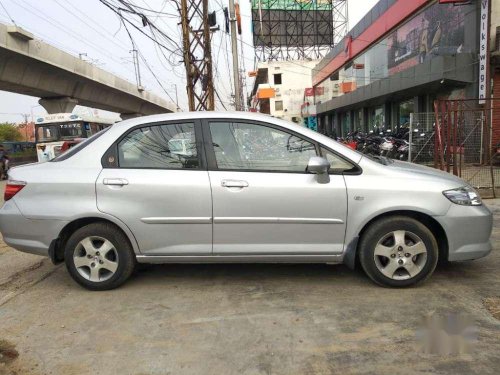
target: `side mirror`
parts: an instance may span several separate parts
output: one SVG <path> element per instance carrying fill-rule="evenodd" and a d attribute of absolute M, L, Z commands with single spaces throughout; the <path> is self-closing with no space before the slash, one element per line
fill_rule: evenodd
<path fill-rule="evenodd" d="M 330 168 L 330 164 L 326 158 L 315 156 L 314 156 L 310 158 L 307 166 L 307 170 L 309 173 L 321 175 L 323 174 L 327 174 Z"/>

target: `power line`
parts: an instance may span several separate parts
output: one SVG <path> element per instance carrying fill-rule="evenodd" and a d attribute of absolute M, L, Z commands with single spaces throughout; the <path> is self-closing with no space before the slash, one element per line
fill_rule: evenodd
<path fill-rule="evenodd" d="M 0 4 L 1 6 L 4 10 L 10 20 L 13 24 L 17 26 L 16 22 L 14 20 L 10 15 L 6 8 L 0 0 Z"/>
<path fill-rule="evenodd" d="M 167 35 L 154 24 L 152 20 L 142 13 L 137 11 L 134 7 L 137 5 L 123 0 L 118 0 L 119 3 L 125 7 L 125 8 L 116 5 L 106 0 L 100 0 L 100 2 L 114 12 L 119 18 L 121 24 L 125 29 L 132 44 L 134 49 L 138 50 L 138 55 L 158 85 L 169 98 L 173 102 L 175 102 L 172 97 L 163 84 L 139 48 L 132 35 L 128 27 L 131 26 L 152 41 L 159 61 L 164 66 L 162 60 L 158 54 L 158 49 L 168 63 L 174 66 L 176 65 L 173 59 L 180 54 L 178 45 L 172 38 Z M 146 33 L 121 13 L 133 14 L 137 16 L 142 20 L 143 26 L 149 26 L 150 34 Z M 162 37 L 169 46 L 168 46 L 157 38 Z M 175 68 L 168 69 L 178 76 L 175 72 Z M 169 53 L 169 58 L 164 52 L 165 48 Z"/>
<path fill-rule="evenodd" d="M 61 7 L 73 16 L 80 20 L 83 23 L 93 30 L 98 34 L 112 43 L 119 48 L 124 49 L 123 45 L 122 45 L 118 43 L 113 39 L 105 35 L 94 27 L 88 23 L 77 14 L 73 12 L 57 0 L 52 0 L 55 2 Z"/>
<path fill-rule="evenodd" d="M 66 26 L 61 23 L 48 15 L 39 9 L 27 3 L 23 0 L 21 1 L 35 10 L 36 12 L 33 11 L 28 8 L 20 3 L 14 2 L 19 7 L 41 19 L 47 23 L 60 30 L 64 32 L 76 40 L 77 40 L 91 48 L 96 51 L 97 51 L 116 63 L 122 64 L 121 62 L 115 58 L 115 56 L 110 53 L 103 47 L 99 47 L 95 44 L 92 44 L 81 38 L 80 35 L 70 29 Z M 128 68 L 125 69 L 129 70 Z"/>
<path fill-rule="evenodd" d="M 161 43 L 150 35 L 145 32 L 127 18 L 122 15 L 122 12 L 125 12 L 137 15 L 142 18 L 145 17 L 145 22 L 152 25 L 155 29 L 157 28 L 148 21 L 146 16 L 133 10 L 132 6 L 129 5 L 131 9 L 127 9 L 115 6 L 106 0 L 99 0 L 100 2 L 111 10 L 120 17 L 120 19 L 127 23 L 149 39 L 157 44 L 172 54 L 176 54 L 174 49 L 178 49 L 179 47 L 172 38 L 174 45 L 173 50 L 172 47 L 167 47 L 165 44 Z M 166 36 L 168 40 L 172 39 Z"/>
<path fill-rule="evenodd" d="M 57 0 L 53 0 L 68 12 L 77 18 L 96 32 L 100 35 L 109 40 L 116 46 L 124 50 L 128 53 L 129 51 L 128 47 L 121 43 L 118 43 L 109 37 L 105 35 L 95 28 L 90 25 L 84 20 L 76 14 L 65 7 Z M 106 33 L 109 33 L 109 31 L 105 29 L 99 24 L 90 18 L 87 18 L 91 21 L 98 26 L 102 30 Z M 137 79 L 137 71 L 136 73 L 136 81 Z M 67 3 L 72 6 L 74 6 L 70 3 Z M 156 49 L 156 44 L 155 46 L 155 51 Z M 168 92 L 167 95 L 169 95 Z"/>
<path fill-rule="evenodd" d="M 148 25 L 153 28 L 158 32 L 167 40 L 171 43 L 173 47 L 179 49 L 180 47 L 177 42 L 168 35 L 161 30 L 152 22 L 149 19 L 145 14 L 138 12 L 133 8 L 138 6 L 132 3 L 128 3 L 127 1 L 123 0 L 116 0 L 120 3 L 127 7 L 127 9 L 119 8 L 121 10 L 128 11 L 133 14 L 137 15 L 140 17 L 142 21 L 144 26 Z"/>
<path fill-rule="evenodd" d="M 102 25 L 86 14 L 85 13 L 81 13 L 81 15 L 85 17 L 86 19 L 92 23 L 98 28 L 108 35 L 124 49 L 128 51 L 128 46 L 124 41 L 116 39 L 116 33 L 114 34 L 109 31 L 109 30 L 105 29 Z M 65 4 L 70 6 L 73 10 L 77 12 L 81 12 L 82 11 L 74 6 L 71 1 L 69 1 Z M 120 26 L 121 25 L 121 21 L 119 21 Z"/>
<path fill-rule="evenodd" d="M 160 87 L 162 88 L 166 95 L 170 98 L 173 103 L 176 103 L 168 92 L 164 87 L 163 85 L 150 66 L 140 50 L 136 44 L 126 24 L 125 23 L 125 19 L 121 17 L 121 20 L 126 31 L 129 37 L 132 44 L 133 49 L 136 49 L 139 56 L 145 65 L 146 67 L 155 79 Z"/>

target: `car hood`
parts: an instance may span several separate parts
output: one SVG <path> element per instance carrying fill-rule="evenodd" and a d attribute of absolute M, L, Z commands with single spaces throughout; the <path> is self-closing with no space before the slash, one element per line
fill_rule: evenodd
<path fill-rule="evenodd" d="M 413 175 L 418 178 L 433 178 L 447 181 L 457 185 L 457 187 L 460 186 L 468 185 L 465 181 L 458 177 L 450 173 L 433 168 L 413 163 L 394 160 L 396 161 L 386 166 L 391 169 L 391 170 Z"/>

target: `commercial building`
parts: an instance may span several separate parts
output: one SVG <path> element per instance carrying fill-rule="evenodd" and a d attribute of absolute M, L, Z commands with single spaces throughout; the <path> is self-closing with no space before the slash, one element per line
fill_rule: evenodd
<path fill-rule="evenodd" d="M 272 61 L 259 63 L 255 72 L 255 81 L 249 104 L 250 110 L 263 113 L 269 114 L 275 117 L 289 120 L 298 123 L 302 123 L 301 108 L 304 101 L 304 91 L 312 86 L 312 70 L 318 64 L 319 60 L 293 60 L 291 61 Z"/>
<path fill-rule="evenodd" d="M 481 7 L 491 5 L 491 65 L 489 69 L 495 98 L 500 96 L 500 73 L 498 69 L 498 33 L 500 0 L 481 0 L 461 1 L 439 0 L 380 0 L 348 34 L 314 69 L 312 78 L 314 99 L 304 101 L 303 106 L 307 108 L 305 115 L 317 116 L 319 131 L 331 134 L 344 135 L 355 128 L 366 131 L 382 126 L 393 128 L 408 123 L 411 112 L 432 112 L 434 99 L 470 99 L 479 98 L 481 86 L 484 97 L 490 97 L 491 93 L 486 92 L 488 79 L 486 72 L 480 72 L 481 50 L 482 44 L 480 39 L 486 31 L 482 35 Z M 498 109 L 500 102 L 496 102 L 493 121 L 500 142 L 500 113 Z"/>

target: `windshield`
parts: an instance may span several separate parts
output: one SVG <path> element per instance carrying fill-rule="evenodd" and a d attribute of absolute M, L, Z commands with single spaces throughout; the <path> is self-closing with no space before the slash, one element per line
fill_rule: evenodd
<path fill-rule="evenodd" d="M 62 139 L 66 139 L 81 138 L 82 136 L 82 123 L 65 123 L 59 125 L 60 138 Z"/>
<path fill-rule="evenodd" d="M 61 123 L 57 124 L 37 125 L 36 128 L 36 142 L 50 142 L 62 140 L 66 140 L 85 137 L 83 133 L 83 128 L 81 122 L 74 122 L 70 123 Z"/>
<path fill-rule="evenodd" d="M 65 160 L 76 154 L 83 149 L 93 142 L 101 136 L 111 128 L 112 127 L 108 127 L 104 129 L 95 134 L 81 142 L 77 144 L 73 147 L 64 152 L 50 161 L 51 162 L 57 162 Z"/>

